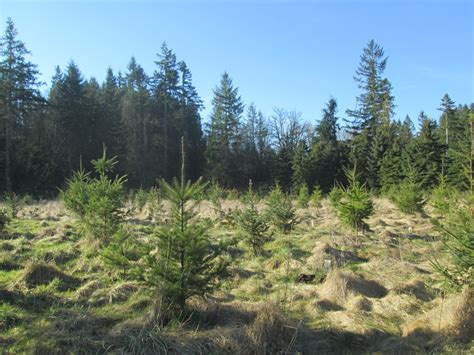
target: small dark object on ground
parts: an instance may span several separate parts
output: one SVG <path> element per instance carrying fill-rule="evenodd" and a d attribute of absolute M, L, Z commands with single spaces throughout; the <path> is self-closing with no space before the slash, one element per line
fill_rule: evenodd
<path fill-rule="evenodd" d="M 302 274 L 304 273 L 300 274 L 297 280 L 298 283 L 306 283 L 314 281 L 315 277 L 315 274 Z"/>

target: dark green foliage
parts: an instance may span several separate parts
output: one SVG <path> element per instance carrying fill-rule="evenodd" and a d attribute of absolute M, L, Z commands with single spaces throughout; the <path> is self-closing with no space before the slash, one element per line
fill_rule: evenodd
<path fill-rule="evenodd" d="M 432 222 L 442 237 L 445 248 L 452 262 L 452 266 L 445 266 L 436 261 L 433 262 L 437 270 L 448 280 L 450 284 L 457 288 L 461 288 L 464 284 L 472 288 L 474 285 L 474 219 L 473 215 L 474 205 L 474 198 L 472 194 L 468 194 L 466 197 L 458 201 L 455 207 L 450 210 L 445 220 L 432 219 Z"/>
<path fill-rule="evenodd" d="M 339 128 L 337 123 L 338 117 L 336 116 L 337 110 L 337 104 L 335 99 L 330 99 L 323 111 L 323 117 L 316 128 L 316 135 L 312 142 L 311 153 L 311 178 L 312 184 L 318 185 L 325 192 L 329 192 L 334 183 L 337 179 L 342 169 L 342 164 L 344 160 L 342 153 L 341 147 L 337 139 L 337 135 Z"/>
<path fill-rule="evenodd" d="M 207 147 L 207 162 L 209 178 L 214 179 L 227 186 L 228 185 L 235 186 L 243 183 L 239 180 L 240 157 L 241 135 L 240 128 L 242 115 L 244 107 L 238 92 L 238 88 L 234 86 L 232 80 L 226 71 L 222 76 L 220 85 L 214 89 L 213 108 L 209 129 Z"/>
<path fill-rule="evenodd" d="M 342 167 L 356 162 L 362 179 L 371 190 L 386 192 L 406 179 L 406 166 L 412 165 L 417 172 L 416 181 L 426 191 L 436 186 L 438 175 L 443 172 L 449 185 L 464 191 L 469 183 L 467 167 L 470 157 L 470 117 L 473 106 L 457 105 L 447 94 L 442 98 L 440 122 L 420 114 L 421 126 L 416 137 L 409 117 L 402 122 L 392 121 L 394 106 L 391 83 L 384 75 L 388 60 L 381 45 L 371 40 L 363 50 L 355 77 L 360 93 L 356 99 L 355 109 L 346 111 L 351 121 L 344 130 L 339 130 L 336 99 L 331 98 L 323 109 L 322 118 L 314 128 L 304 121 L 298 111 L 276 108 L 269 120 L 252 104 L 248 105 L 247 115 L 243 118 L 244 104 L 228 73 L 224 73 L 214 93 L 211 119 L 205 136 L 200 114 L 203 104 L 194 86 L 190 68 L 164 43 L 157 55 L 154 71 L 149 73 L 132 57 L 124 73 L 108 69 L 103 82 L 84 77 L 77 65 L 72 61 L 62 70 L 57 67 L 48 92 L 48 106 L 39 91 L 38 70 L 28 59 L 29 52 L 17 36 L 13 23 L 9 18 L 0 48 L 0 164 L 2 171 L 0 183 L 4 190 L 23 194 L 27 192 L 43 198 L 51 198 L 83 161 L 85 171 L 92 171 L 91 159 L 99 155 L 104 142 L 112 156 L 118 156 L 120 163 L 114 167 L 118 175 L 127 174 L 127 189 L 151 188 L 157 179 L 163 178 L 168 181 L 179 173 L 179 137 L 184 136 L 190 159 L 185 171 L 193 181 L 204 174 L 227 189 L 243 189 L 250 178 L 259 189 L 266 190 L 277 180 L 283 190 L 296 195 L 301 184 L 307 184 L 309 189 L 319 185 L 323 193 L 328 193 L 336 182 L 346 184 Z M 144 196 L 140 196 L 139 207 L 143 206 Z M 160 212 L 154 219 L 161 219 Z"/>
<path fill-rule="evenodd" d="M 410 118 L 407 116 L 403 122 L 396 121 L 391 123 L 388 134 L 387 149 L 380 164 L 380 181 L 383 192 L 387 192 L 391 188 L 399 184 L 405 177 L 404 167 L 409 163 L 410 157 L 411 147 L 413 147 L 413 124 Z"/>
<path fill-rule="evenodd" d="M 22 174 L 34 173 L 27 168 L 32 162 L 31 156 L 33 151 L 29 141 L 33 120 L 33 114 L 40 103 L 44 102 L 38 90 L 40 85 L 37 77 L 39 73 L 35 66 L 27 58 L 30 53 L 26 48 L 24 43 L 17 38 L 17 31 L 12 20 L 8 17 L 5 33 L 0 39 L 0 140 L 2 144 L 2 174 L 0 178 L 6 191 L 11 192 L 13 187 L 18 188 L 22 186 L 14 186 L 14 182 L 22 177 Z"/>
<path fill-rule="evenodd" d="M 334 199 L 334 203 L 342 222 L 354 229 L 357 232 L 365 226 L 364 220 L 368 217 L 373 214 L 374 210 L 372 199 L 370 195 L 359 181 L 359 177 L 354 167 L 352 170 L 346 169 L 346 174 L 348 182 L 348 186 L 342 189 L 339 196 L 339 192 L 335 193 Z"/>
<path fill-rule="evenodd" d="M 81 170 L 75 172 L 71 179 L 67 180 L 67 189 L 61 192 L 66 208 L 72 212 L 79 218 L 84 234 L 88 237 L 99 241 L 106 244 L 111 237 L 116 233 L 124 217 L 124 206 L 125 202 L 124 187 L 126 180 L 125 176 L 109 178 L 107 174 L 112 173 L 114 167 L 117 163 L 116 158 L 107 159 L 106 154 L 106 149 L 104 148 L 102 158 L 91 161 L 95 169 L 96 176 Z"/>
<path fill-rule="evenodd" d="M 356 72 L 355 80 L 362 92 L 357 98 L 357 110 L 347 110 L 347 114 L 353 119 L 349 126 L 353 136 L 352 145 L 352 158 L 359 168 L 362 178 L 367 181 L 369 188 L 378 189 L 380 185 L 380 166 L 386 147 L 387 129 L 393 114 L 394 104 L 394 99 L 391 93 L 392 89 L 391 84 L 388 79 L 383 77 L 387 62 L 387 57 L 384 57 L 384 51 L 382 47 L 371 40 L 364 49 L 360 59 L 360 63 Z"/>
<path fill-rule="evenodd" d="M 297 217 L 293 206 L 291 197 L 283 192 L 278 184 L 276 184 L 270 193 L 267 199 L 266 204 L 267 206 L 266 213 L 270 222 L 279 230 L 285 233 L 290 232 L 294 227 L 297 222 Z"/>
<path fill-rule="evenodd" d="M 413 169 L 410 169 L 406 178 L 397 186 L 393 186 L 389 192 L 389 197 L 402 212 L 409 214 L 413 214 L 417 212 L 421 212 L 423 206 L 425 202 L 424 198 L 423 191 L 419 183 L 416 182 L 416 174 Z"/>
<path fill-rule="evenodd" d="M 292 162 L 292 186 L 297 188 L 299 192 L 299 188 L 305 185 L 307 189 L 307 183 L 310 179 L 310 153 L 309 148 L 305 140 L 300 140 L 294 152 Z"/>
<path fill-rule="evenodd" d="M 470 163 L 471 155 L 470 145 L 471 141 L 471 132 L 470 111 L 467 106 L 458 106 L 450 115 L 450 120 L 449 141 L 447 153 L 444 163 L 444 170 L 449 184 L 454 187 L 460 190 L 467 190 L 470 186 L 470 172 L 468 168 Z M 442 117 L 445 117 L 445 113 Z"/>
<path fill-rule="evenodd" d="M 248 191 L 245 195 L 243 199 L 245 205 L 244 210 L 237 214 L 236 219 L 237 224 L 241 230 L 241 234 L 244 240 L 252 249 L 254 255 L 257 256 L 262 254 L 264 245 L 271 237 L 270 233 L 268 232 L 269 226 L 266 220 L 266 216 L 258 211 L 257 206 L 257 197 L 253 191 L 251 182 L 250 182 Z"/>
<path fill-rule="evenodd" d="M 239 173 L 252 180 L 255 186 L 259 186 L 267 182 L 271 179 L 271 175 L 273 155 L 273 150 L 271 146 L 270 130 L 262 112 L 258 111 L 255 105 L 252 102 L 248 107 L 246 120 L 242 127 L 242 159 Z"/>
<path fill-rule="evenodd" d="M 441 163 L 443 151 L 443 147 L 440 142 L 438 127 L 435 121 L 429 118 L 422 112 L 420 116 L 421 129 L 414 141 L 410 156 L 410 163 L 416 171 L 414 178 L 420 185 L 422 189 L 427 189 L 436 185 L 438 176 L 441 172 Z"/>

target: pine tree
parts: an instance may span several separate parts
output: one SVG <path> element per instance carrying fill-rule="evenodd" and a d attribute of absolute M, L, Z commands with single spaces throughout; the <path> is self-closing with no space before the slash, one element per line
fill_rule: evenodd
<path fill-rule="evenodd" d="M 434 259 L 433 263 L 435 267 L 448 281 L 452 286 L 459 289 L 466 285 L 472 289 L 474 286 L 474 216 L 473 212 L 474 208 L 474 194 L 468 193 L 458 204 L 449 210 L 445 220 L 432 219 L 435 228 L 441 235 L 445 251 L 451 262 L 449 266 L 441 264 Z"/>
<path fill-rule="evenodd" d="M 331 193 L 332 195 L 333 205 L 336 208 L 343 223 L 351 227 L 356 233 L 356 239 L 358 235 L 358 231 L 365 227 L 365 219 L 372 215 L 374 210 L 373 202 L 371 196 L 365 189 L 364 185 L 359 182 L 359 176 L 356 171 L 355 166 L 353 170 L 346 169 L 346 174 L 348 182 L 348 186 L 345 188 L 333 189 Z"/>
<path fill-rule="evenodd" d="M 252 102 L 248 107 L 247 114 L 247 118 L 242 128 L 242 141 L 243 145 L 242 150 L 242 154 L 244 159 L 241 170 L 246 177 L 256 183 L 260 183 L 263 182 L 269 178 L 268 171 L 265 171 L 266 167 L 268 170 L 268 158 L 270 149 L 269 142 L 269 133 L 264 121 L 263 114 L 257 110 L 256 106 Z"/>
<path fill-rule="evenodd" d="M 187 145 L 187 151 L 189 151 L 189 163 L 187 167 L 191 179 L 196 179 L 203 174 L 204 158 L 204 148 L 203 133 L 201 125 L 201 120 L 200 111 L 203 107 L 203 103 L 192 83 L 192 76 L 190 71 L 185 62 L 179 62 L 180 81 L 178 89 L 178 93 L 179 109 L 177 114 L 178 120 L 182 126 L 178 131 L 185 137 L 185 141 Z"/>
<path fill-rule="evenodd" d="M 155 71 L 151 80 L 155 110 L 155 115 L 159 116 L 159 122 L 155 123 L 159 129 L 160 133 L 157 132 L 157 141 L 162 143 L 160 147 L 160 159 L 163 171 L 162 170 L 163 177 L 167 178 L 176 174 L 178 170 L 178 166 L 174 167 L 169 165 L 172 161 L 177 163 L 179 155 L 179 147 L 175 142 L 179 142 L 179 135 L 185 133 L 176 126 L 175 114 L 177 110 L 179 90 L 178 87 L 179 79 L 178 65 L 176 55 L 167 46 L 164 42 L 158 55 L 159 60 L 154 62 L 159 67 Z"/>
<path fill-rule="evenodd" d="M 119 229 L 123 221 L 125 214 L 124 208 L 125 204 L 125 196 L 124 191 L 126 180 L 126 176 L 116 176 L 113 178 L 109 177 L 117 163 L 117 157 L 107 158 L 105 145 L 104 145 L 102 157 L 91 162 L 94 168 L 95 175 L 82 169 L 77 170 L 70 179 L 67 180 L 67 188 L 61 194 L 66 208 L 74 214 L 79 220 L 83 234 L 88 238 L 104 245 L 108 244 L 113 236 Z"/>
<path fill-rule="evenodd" d="M 90 168 L 89 163 L 97 153 L 98 147 L 96 136 L 98 132 L 94 128 L 94 98 L 90 96 L 89 88 L 78 67 L 74 62 L 70 62 L 65 73 L 58 72 L 54 79 L 53 86 L 50 94 L 49 101 L 54 111 L 54 115 L 64 140 L 63 147 L 65 161 L 63 170 L 67 176 L 79 168 L 81 159 L 86 164 L 86 168 Z M 94 150 L 94 143 L 96 146 Z"/>
<path fill-rule="evenodd" d="M 13 186 L 13 173 L 21 162 L 16 159 L 18 152 L 14 147 L 19 147 L 20 140 L 26 141 L 25 137 L 21 137 L 21 132 L 25 122 L 38 105 L 43 101 L 38 90 L 40 85 L 37 77 L 39 73 L 35 65 L 28 61 L 27 57 L 30 53 L 26 48 L 23 42 L 17 39 L 17 31 L 12 20 L 8 17 L 7 25 L 4 36 L 0 40 L 0 122 L 4 144 L 3 161 L 5 190 L 11 193 Z"/>
<path fill-rule="evenodd" d="M 421 212 L 423 206 L 425 202 L 422 187 L 421 189 L 421 184 L 417 181 L 418 173 L 410 164 L 406 169 L 406 176 L 404 180 L 399 184 L 397 186 L 393 186 L 389 192 L 389 196 L 391 199 L 402 212 L 409 214 L 413 214 L 417 212 Z"/>
<path fill-rule="evenodd" d="M 360 59 L 360 63 L 356 73 L 355 79 L 362 92 L 357 98 L 357 108 L 354 110 L 346 110 L 347 114 L 353 119 L 349 127 L 353 137 L 352 146 L 352 158 L 359 168 L 361 175 L 368 183 L 369 188 L 379 188 L 380 163 L 384 154 L 386 147 L 384 143 L 386 139 L 387 128 L 393 115 L 394 103 L 394 99 L 391 93 L 392 88 L 388 79 L 383 77 L 387 62 L 387 57 L 384 57 L 384 51 L 382 47 L 371 40 L 363 51 Z"/>
<path fill-rule="evenodd" d="M 450 119 L 450 129 L 449 134 L 450 140 L 448 150 L 448 155 L 445 160 L 444 170 L 449 184 L 460 190 L 467 190 L 469 187 L 469 177 L 470 173 L 468 169 L 470 161 L 471 149 L 471 135 L 469 110 L 467 106 L 459 106 L 454 111 Z"/>
<path fill-rule="evenodd" d="M 422 189 L 427 189 L 437 184 L 437 179 L 441 171 L 441 162 L 443 151 L 443 147 L 440 143 L 438 127 L 435 121 L 429 118 L 422 112 L 420 114 L 421 129 L 417 137 L 415 138 L 411 152 L 410 162 L 417 173 L 416 179 Z"/>
<path fill-rule="evenodd" d="M 441 103 L 441 107 L 438 109 L 443 112 L 440 120 L 440 136 L 441 140 L 444 144 L 445 150 L 445 155 L 446 159 L 449 156 L 450 130 L 453 123 L 454 109 L 454 101 L 450 98 L 448 94 L 445 94 L 442 99 Z"/>
<path fill-rule="evenodd" d="M 323 191 L 328 192 L 334 184 L 342 168 L 342 161 L 340 145 L 337 139 L 337 134 L 339 130 L 337 112 L 337 103 L 335 99 L 330 99 L 323 111 L 323 116 L 316 128 L 316 135 L 313 140 L 311 150 L 312 183 L 320 186 Z"/>
<path fill-rule="evenodd" d="M 126 134 L 125 137 L 126 154 L 125 159 L 126 170 L 129 174 L 130 181 L 133 185 L 145 187 L 151 185 L 152 181 L 158 176 L 156 169 L 156 164 L 151 153 L 151 101 L 150 94 L 148 90 L 148 78 L 142 67 L 136 63 L 136 59 L 132 57 L 128 66 L 128 71 L 125 76 L 125 86 L 121 102 L 121 119 L 123 128 Z"/>
<path fill-rule="evenodd" d="M 121 114 L 121 98 L 122 94 L 117 77 L 114 75 L 113 70 L 109 67 L 107 70 L 105 79 L 101 87 L 99 100 L 103 113 L 103 127 L 104 133 L 103 142 L 108 148 L 112 156 L 125 156 L 126 152 L 125 147 L 123 143 L 126 138 L 126 134 L 122 125 Z M 118 170 L 124 170 L 123 168 L 119 167 Z"/>
<path fill-rule="evenodd" d="M 244 110 L 244 106 L 238 93 L 238 88 L 233 86 L 232 80 L 226 71 L 222 76 L 220 85 L 214 89 L 213 107 L 207 140 L 207 163 L 208 175 L 211 179 L 215 179 L 226 185 L 238 185 L 240 182 L 238 173 L 240 165 L 238 160 L 240 151 L 241 137 L 240 132 L 241 120 L 241 116 Z"/>
<path fill-rule="evenodd" d="M 167 199 L 171 205 L 171 223 L 162 227 L 158 230 L 156 242 L 150 245 L 150 251 L 157 247 L 158 254 L 150 253 L 145 257 L 146 267 L 144 274 L 145 280 L 157 289 L 164 304 L 172 308 L 176 307 L 182 312 L 185 307 L 185 303 L 188 298 L 195 295 L 205 295 L 215 288 L 227 265 L 223 257 L 223 245 L 214 243 L 209 236 L 209 224 L 204 221 L 199 220 L 192 204 L 199 194 L 203 192 L 205 185 L 199 180 L 194 183 L 185 179 L 185 171 L 184 138 L 182 144 L 182 161 L 181 176 L 179 180 L 175 178 L 171 185 L 162 179 L 161 186 Z M 165 311 L 162 308 L 159 312 Z"/>
<path fill-rule="evenodd" d="M 302 184 L 301 184 L 298 191 L 297 200 L 297 206 L 300 208 L 307 208 L 311 199 L 309 192 L 308 184 L 304 183 Z"/>
<path fill-rule="evenodd" d="M 381 162 L 380 169 L 380 183 L 383 191 L 388 191 L 393 186 L 399 183 L 402 179 L 402 155 L 403 149 L 400 142 L 400 122 L 391 122 L 390 129 L 388 147 Z"/>
<path fill-rule="evenodd" d="M 252 249 L 253 254 L 256 256 L 262 255 L 264 244 L 270 239 L 271 235 L 268 231 L 269 226 L 266 220 L 266 216 L 258 211 L 257 206 L 257 197 L 252 188 L 252 182 L 250 179 L 249 188 L 244 197 L 245 208 L 236 216 L 236 221 L 241 230 L 243 239 Z"/>
<path fill-rule="evenodd" d="M 301 140 L 298 144 L 294 152 L 292 162 L 292 188 L 297 192 L 301 186 L 306 185 L 309 180 L 310 156 L 309 148 L 305 140 Z"/>
<path fill-rule="evenodd" d="M 284 233 L 290 232 L 298 221 L 295 210 L 293 206 L 291 196 L 283 192 L 279 185 L 277 183 L 270 192 L 267 198 L 266 203 L 267 207 L 265 212 L 268 217 L 269 221 L 280 231 Z"/>

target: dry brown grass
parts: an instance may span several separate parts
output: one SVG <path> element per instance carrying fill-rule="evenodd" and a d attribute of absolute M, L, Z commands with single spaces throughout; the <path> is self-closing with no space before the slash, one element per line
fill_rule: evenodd
<path fill-rule="evenodd" d="M 13 287 L 20 287 L 33 288 L 37 286 L 50 284 L 55 279 L 59 280 L 58 289 L 63 291 L 75 288 L 80 284 L 79 280 L 60 271 L 52 264 L 48 264 L 41 261 L 30 261 L 25 266 L 19 278 L 14 283 Z"/>
<path fill-rule="evenodd" d="M 460 294 L 456 294 L 444 299 L 437 299 L 434 301 L 434 308 L 406 326 L 404 330 L 404 335 L 411 336 L 428 332 L 441 334 L 459 339 L 465 341 L 472 341 L 474 338 L 474 293 L 472 289 L 467 288 Z"/>
<path fill-rule="evenodd" d="M 421 301 L 426 302 L 431 301 L 434 297 L 434 293 L 426 287 L 425 283 L 421 281 L 417 280 L 418 281 L 414 281 L 396 286 L 392 290 L 399 294 L 405 294 L 410 295 L 416 298 Z"/>
<path fill-rule="evenodd" d="M 282 345 L 286 344 L 290 345 L 291 340 L 295 332 L 295 327 L 291 325 L 289 319 L 285 316 L 280 308 L 274 303 L 269 302 L 262 305 L 257 309 L 255 318 L 253 322 L 245 328 L 245 333 L 249 340 L 250 350 L 251 353 L 259 354 L 274 353 L 275 351 L 282 350 Z"/>
<path fill-rule="evenodd" d="M 355 252 L 348 250 L 343 250 L 341 245 L 337 243 L 330 243 L 323 240 L 315 242 L 315 246 L 311 252 L 311 256 L 307 257 L 306 263 L 310 265 L 314 268 L 323 268 L 326 260 L 330 260 L 332 267 L 341 266 L 347 263 L 351 263 L 364 262 L 368 260 L 358 256 Z"/>
<path fill-rule="evenodd" d="M 376 281 L 364 279 L 353 273 L 349 272 L 345 272 L 335 269 L 330 272 L 320 289 L 320 293 L 322 297 L 337 303 L 342 303 L 347 300 L 350 295 L 362 295 L 371 298 L 381 298 L 387 295 L 387 289 Z"/>

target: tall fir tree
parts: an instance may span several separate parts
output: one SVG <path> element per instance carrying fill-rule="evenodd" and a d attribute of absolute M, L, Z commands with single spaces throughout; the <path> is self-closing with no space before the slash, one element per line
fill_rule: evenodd
<path fill-rule="evenodd" d="M 335 99 L 331 98 L 328 102 L 323 110 L 323 116 L 321 120 L 318 124 L 315 131 L 316 134 L 313 140 L 311 151 L 312 180 L 311 185 L 319 186 L 324 192 L 328 192 L 334 185 L 342 169 L 339 143 L 337 138 L 338 130 L 339 130 L 337 112 L 337 103 Z"/>
<path fill-rule="evenodd" d="M 136 61 L 132 56 L 128 66 L 128 71 L 125 76 L 125 87 L 121 102 L 121 112 L 122 124 L 126 134 L 126 155 L 125 160 L 126 168 L 131 184 L 137 186 L 150 186 L 155 178 L 158 176 L 156 172 L 156 162 L 153 158 L 151 152 L 151 141 L 150 137 L 151 125 L 151 99 L 148 87 L 148 77 L 142 67 Z"/>
<path fill-rule="evenodd" d="M 178 143 L 180 135 L 179 131 L 181 127 L 177 127 L 176 122 L 175 114 L 177 110 L 179 77 L 178 66 L 176 56 L 172 50 L 167 47 L 166 43 L 162 43 L 161 52 L 157 55 L 159 60 L 155 62 L 157 68 L 154 73 L 151 81 L 152 85 L 154 112 L 154 141 L 159 144 L 159 153 L 162 170 L 162 176 L 166 179 L 177 174 L 179 164 L 175 163 L 179 160 L 179 145 Z"/>
<path fill-rule="evenodd" d="M 409 163 L 416 172 L 416 183 L 422 188 L 426 189 L 436 185 L 438 177 L 441 172 L 441 166 L 443 151 L 443 145 L 440 143 L 439 130 L 438 126 L 434 120 L 429 118 L 422 111 L 419 118 L 421 126 L 420 131 L 414 141 L 410 156 Z"/>
<path fill-rule="evenodd" d="M 405 178 L 404 167 L 408 166 L 410 148 L 413 144 L 413 124 L 409 116 L 407 116 L 403 122 L 397 121 L 390 123 L 389 139 L 387 143 L 387 149 L 381 162 L 380 171 L 380 182 L 382 190 L 385 192 L 389 191 L 392 187 L 398 185 Z"/>
<path fill-rule="evenodd" d="M 80 168 L 81 159 L 87 166 L 96 154 L 93 148 L 96 142 L 95 136 L 99 133 L 94 130 L 94 104 L 91 97 L 88 92 L 87 83 L 84 79 L 77 65 L 71 61 L 68 65 L 64 73 L 57 72 L 53 82 L 53 86 L 50 93 L 49 102 L 53 109 L 53 113 L 64 138 L 63 145 L 64 156 L 63 169 L 65 176 Z"/>
<path fill-rule="evenodd" d="M 103 141 L 107 147 L 111 156 L 118 156 L 123 157 L 125 154 L 125 147 L 123 144 L 126 136 L 122 126 L 121 115 L 121 99 L 122 91 L 121 91 L 118 78 L 114 75 L 113 70 L 109 67 L 107 70 L 105 79 L 101 86 L 99 100 L 103 111 L 104 137 Z M 122 172 L 124 170 L 120 164 L 117 169 Z"/>
<path fill-rule="evenodd" d="M 4 35 L 0 40 L 0 121 L 2 133 L 3 146 L 2 163 L 4 172 L 3 177 L 5 190 L 11 192 L 13 188 L 14 178 L 14 172 L 21 163 L 17 158 L 19 154 L 19 149 L 26 140 L 23 129 L 28 123 L 29 116 L 35 109 L 42 100 L 39 91 L 40 82 L 38 80 L 39 73 L 35 65 L 28 61 L 27 57 L 30 53 L 26 48 L 24 43 L 17 38 L 17 31 L 12 20 L 8 17 L 7 26 Z"/>
<path fill-rule="evenodd" d="M 345 111 L 353 119 L 348 126 L 353 137 L 352 146 L 352 159 L 357 165 L 363 179 L 368 182 L 368 188 L 380 188 L 380 163 L 385 152 L 389 123 L 394 111 L 394 98 L 390 81 L 383 76 L 387 63 L 383 48 L 372 39 L 364 49 L 354 78 L 362 92 L 357 98 L 357 109 Z"/>
<path fill-rule="evenodd" d="M 211 179 L 215 179 L 225 185 L 243 185 L 245 183 L 240 177 L 238 173 L 240 165 L 239 159 L 241 144 L 241 119 L 244 108 L 242 101 L 238 92 L 238 88 L 234 86 L 232 80 L 226 71 L 221 78 L 220 85 L 214 89 L 214 97 L 212 101 L 213 107 L 207 140 L 207 169 L 208 175 Z"/>
<path fill-rule="evenodd" d="M 188 175 L 193 181 L 202 175 L 204 162 L 204 148 L 203 133 L 201 125 L 201 117 L 200 112 L 203 107 L 203 102 L 199 96 L 192 82 L 192 74 L 185 62 L 179 62 L 179 70 L 180 80 L 178 88 L 178 97 L 179 107 L 177 115 L 178 121 L 181 128 L 178 133 L 185 137 L 185 141 L 189 154 Z"/>

